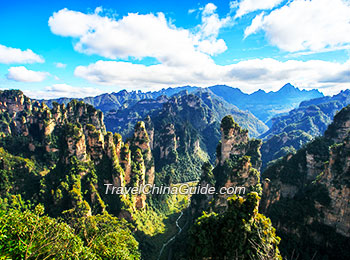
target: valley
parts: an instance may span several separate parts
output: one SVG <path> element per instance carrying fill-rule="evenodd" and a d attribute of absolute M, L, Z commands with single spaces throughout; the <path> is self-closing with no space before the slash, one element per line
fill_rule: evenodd
<path fill-rule="evenodd" d="M 70 228 L 69 234 L 80 246 L 76 253 L 80 259 L 111 259 L 112 255 L 119 255 L 117 259 L 191 259 L 246 257 L 265 259 L 288 259 L 293 256 L 308 260 L 325 254 L 331 259 L 341 259 L 347 252 L 341 249 L 349 244 L 348 212 L 347 147 L 348 134 L 350 130 L 348 105 L 350 96 L 348 90 L 331 97 L 319 97 L 307 99 L 313 92 L 299 92 L 286 84 L 280 92 L 298 93 L 294 100 L 288 93 L 289 106 L 296 107 L 286 113 L 272 115 L 270 128 L 262 120 L 268 118 L 247 110 L 243 111 L 228 100 L 216 94 L 229 91 L 227 86 L 202 89 L 187 87 L 156 92 L 114 93 L 115 98 L 108 102 L 104 98 L 59 99 L 42 102 L 30 99 L 18 90 L 5 90 L 0 93 L 1 214 L 0 219 L 4 225 L 14 221 L 5 213 L 18 214 L 25 212 L 38 221 L 58 221 Z M 229 187 L 245 186 L 246 193 L 242 195 L 202 194 L 187 195 L 175 194 L 109 194 L 110 187 L 123 187 L 127 190 L 146 184 L 160 186 L 178 186 L 186 181 L 190 186 Z M 18 256 L 29 253 L 25 247 L 7 251 L 7 246 L 0 250 L 4 255 Z M 32 240 L 33 249 L 29 258 L 45 256 L 38 240 Z M 52 247 L 59 249 L 65 242 L 58 239 Z M 304 99 L 297 108 L 293 102 L 305 94 Z M 73 247 L 65 246 L 65 254 L 74 254 Z M 102 112 L 89 104 L 98 101 Z M 113 244 L 108 237 L 125 242 Z M 5 236 L 16 236 L 17 231 L 13 230 Z M 314 234 L 305 241 L 302 237 L 307 234 Z M 114 233 L 114 229 L 123 230 L 124 234 Z M 31 239 L 25 231 L 22 239 Z M 103 226 L 108 222 L 110 227 Z"/>

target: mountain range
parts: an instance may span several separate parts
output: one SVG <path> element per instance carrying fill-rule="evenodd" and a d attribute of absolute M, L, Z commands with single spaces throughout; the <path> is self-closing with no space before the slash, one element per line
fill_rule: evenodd
<path fill-rule="evenodd" d="M 251 94 L 243 93 L 239 88 L 235 88 L 224 85 L 219 85 L 208 87 L 209 90 L 214 94 L 240 109 L 250 111 L 252 114 L 265 123 L 267 123 L 274 115 L 286 112 L 298 106 L 300 102 L 314 98 L 319 98 L 324 96 L 317 90 L 300 90 L 288 83 L 284 85 L 281 89 L 275 92 L 266 92 L 262 90 L 259 90 Z M 146 99 L 155 99 L 163 95 L 168 97 L 186 91 L 190 93 L 202 88 L 189 86 L 164 89 L 159 91 L 149 92 L 134 91 L 130 92 L 123 90 L 116 93 L 104 94 L 94 97 L 89 97 L 81 99 L 77 99 L 92 105 L 103 112 L 107 112 L 111 110 L 117 110 L 122 106 L 126 107 L 130 105 L 134 104 L 138 101 Z M 64 103 L 66 104 L 74 98 L 58 98 L 60 99 L 42 100 L 38 101 L 43 101 L 50 107 L 52 102 Z"/>
<path fill-rule="evenodd" d="M 271 120 L 272 124 L 271 128 L 267 132 L 260 136 L 264 141 L 261 149 L 263 161 L 263 168 L 265 168 L 268 162 L 279 158 L 289 153 L 293 153 L 315 137 L 323 135 L 328 126 L 332 121 L 335 114 L 350 103 L 350 90 L 345 90 L 336 95 L 313 99 L 301 102 L 298 108 L 294 109 L 287 113 L 276 116 Z"/>
<path fill-rule="evenodd" d="M 262 89 L 250 94 L 243 93 L 240 89 L 229 87 L 224 85 L 220 85 L 209 87 L 212 92 L 226 100 L 228 102 L 236 106 L 240 109 L 249 111 L 263 122 L 269 124 L 269 120 L 275 115 L 286 112 L 298 106 L 300 102 L 309 99 L 323 97 L 323 94 L 316 90 L 300 90 L 289 83 L 287 83 L 279 90 L 275 92 L 266 92 Z"/>
<path fill-rule="evenodd" d="M 324 97 L 317 91 L 301 91 L 287 83 L 280 91 L 268 93 L 261 91 L 248 95 L 226 86 L 215 86 L 207 88 L 185 87 L 144 93 L 123 91 L 80 100 L 64 98 L 46 101 L 32 100 L 18 90 L 0 91 L 0 225 L 0 259 L 54 259 L 171 259 L 307 259 L 347 259 L 350 242 L 349 184 L 350 138 L 350 90 L 344 91 L 332 97 Z M 194 188 L 209 187 L 217 191 L 244 187 L 244 193 L 166 194 L 146 194 L 142 193 L 114 194 L 116 188 L 131 189 L 147 184 L 156 186 L 177 187 L 184 184 Z M 299 106 L 295 107 L 296 100 L 301 100 Z M 86 102 L 99 106 L 101 110 Z"/>

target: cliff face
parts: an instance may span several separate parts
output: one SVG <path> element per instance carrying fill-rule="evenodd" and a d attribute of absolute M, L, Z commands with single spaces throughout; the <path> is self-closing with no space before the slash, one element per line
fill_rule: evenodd
<path fill-rule="evenodd" d="M 278 225 L 279 231 L 287 237 L 294 237 L 296 250 L 300 256 L 307 258 L 303 252 L 310 251 L 318 255 L 326 255 L 330 259 L 343 258 L 345 253 L 341 248 L 345 244 L 350 244 L 350 204 L 349 200 L 350 184 L 350 143 L 350 108 L 346 107 L 336 115 L 333 122 L 326 131 L 324 137 L 317 138 L 293 155 L 289 155 L 267 168 L 263 175 L 265 178 L 263 188 L 263 200 L 260 208 Z M 288 247 L 282 243 L 282 249 Z M 287 254 L 292 252 L 285 249 Z M 291 212 L 298 209 L 298 213 Z M 287 204 L 289 209 L 285 208 Z"/>
<path fill-rule="evenodd" d="M 241 157 L 246 155 L 250 157 L 250 161 L 252 165 L 255 169 L 259 170 L 261 166 L 261 155 L 260 153 L 261 141 L 256 139 L 248 139 L 248 132 L 246 129 L 242 129 L 238 124 L 234 122 L 233 118 L 229 116 L 225 116 L 222 120 L 220 128 L 221 130 L 221 142 L 217 148 L 217 164 L 223 165 L 227 159 L 234 157 Z"/>
<path fill-rule="evenodd" d="M 56 142 L 50 137 L 56 136 L 58 132 L 65 132 L 65 147 L 68 161 L 70 156 L 76 156 L 81 160 L 87 160 L 87 153 L 91 156 L 93 160 L 101 156 L 104 143 L 103 137 L 106 133 L 105 127 L 103 123 L 103 114 L 91 106 L 74 100 L 67 105 L 55 103 L 51 109 L 43 103 L 33 101 L 26 97 L 19 91 L 4 91 L 0 93 L 0 108 L 2 119 L 0 122 L 0 127 L 2 131 L 2 135 L 14 138 L 21 136 L 26 137 L 27 147 L 28 152 L 34 152 L 39 148 L 45 148 L 46 151 L 56 153 L 60 152 Z"/>
<path fill-rule="evenodd" d="M 226 117 L 222 120 L 221 127 L 221 148 L 220 157 L 218 158 L 220 165 L 224 165 L 222 164 L 233 155 L 241 156 L 246 153 L 246 151 L 248 140 L 248 131 L 242 129 L 233 121 L 231 117 Z"/>
<path fill-rule="evenodd" d="M 173 124 L 170 124 L 165 126 L 163 130 L 160 132 L 159 137 L 155 144 L 155 148 L 159 148 L 159 158 L 160 160 L 164 160 L 176 162 L 177 160 L 177 138 L 175 132 L 175 128 Z"/>
<path fill-rule="evenodd" d="M 200 181 L 197 187 L 215 187 L 215 194 L 193 194 L 191 201 L 191 211 L 194 222 L 189 231 L 189 247 L 188 251 L 191 259 L 282 259 L 279 252 L 278 246 L 280 239 L 276 236 L 270 220 L 258 212 L 261 192 L 260 177 L 259 171 L 252 165 L 252 161 L 259 166 L 260 159 L 259 155 L 260 141 L 248 139 L 247 130 L 241 129 L 231 116 L 225 116 L 221 122 L 221 128 L 222 138 L 217 150 L 216 167 L 213 169 L 210 163 L 205 163 L 202 168 L 202 173 Z M 220 194 L 224 186 L 226 192 Z M 229 189 L 236 192 L 229 193 Z"/>
<path fill-rule="evenodd" d="M 136 124 L 135 129 L 134 135 L 132 140 L 132 144 L 140 149 L 142 154 L 142 158 L 144 162 L 146 184 L 148 184 L 153 185 L 155 176 L 155 171 L 154 162 L 151 150 L 151 144 L 153 140 L 150 139 L 147 131 L 145 125 L 145 123 L 141 121 Z"/>
<path fill-rule="evenodd" d="M 105 184 L 112 184 L 116 187 L 132 187 L 154 182 L 154 165 L 150 145 L 150 141 L 143 122 L 138 122 L 132 139 L 124 144 L 120 135 L 107 132 L 103 120 L 102 112 L 87 104 L 73 100 L 66 105 L 64 104 L 52 103 L 52 110 L 45 104 L 30 100 L 19 91 L 2 91 L 0 95 L 0 116 L 1 146 L 12 154 L 27 158 L 31 158 L 42 171 L 42 177 L 35 177 L 42 188 L 36 195 L 38 199 L 44 201 L 50 214 L 57 215 L 62 213 L 90 215 L 104 211 L 108 203 L 112 213 L 118 214 L 122 207 L 131 213 L 146 206 L 146 196 L 120 195 L 105 195 Z"/>
<path fill-rule="evenodd" d="M 261 145 L 260 141 L 248 138 L 248 131 L 243 129 L 233 120 L 232 116 L 225 116 L 221 122 L 221 129 L 222 139 L 218 146 L 217 151 L 216 167 L 212 170 L 208 165 L 203 166 L 200 183 L 202 187 L 207 185 L 215 187 L 218 194 L 212 195 L 193 196 L 193 213 L 196 214 L 204 210 L 212 210 L 216 212 L 223 212 L 228 208 L 227 200 L 232 194 L 227 193 L 221 194 L 218 192 L 223 186 L 227 189 L 236 189 L 238 195 L 243 195 L 255 191 L 261 194 L 260 179 L 260 174 L 258 170 L 260 166 L 260 155 L 259 150 Z M 239 191 L 238 189 L 244 188 Z"/>
<path fill-rule="evenodd" d="M 193 181 L 199 178 L 201 164 L 207 160 L 209 151 L 204 139 L 210 136 L 215 140 L 219 135 L 212 125 L 214 118 L 212 113 L 199 97 L 189 94 L 185 94 L 171 98 L 164 103 L 161 109 L 157 110 L 150 114 L 146 121 L 146 126 L 151 143 L 155 164 L 156 172 L 162 172 L 175 182 Z"/>
<path fill-rule="evenodd" d="M 343 236 L 350 237 L 350 200 L 349 202 L 350 192 L 350 136 L 348 135 L 342 142 L 341 144 L 334 146 L 330 149 L 329 163 L 325 168 L 324 173 L 321 177 L 320 182 L 326 186 L 330 200 L 330 204 L 327 208 L 320 204 L 316 204 L 316 208 L 325 215 L 320 219 L 324 224 L 335 228 L 336 232 L 342 234 Z"/>

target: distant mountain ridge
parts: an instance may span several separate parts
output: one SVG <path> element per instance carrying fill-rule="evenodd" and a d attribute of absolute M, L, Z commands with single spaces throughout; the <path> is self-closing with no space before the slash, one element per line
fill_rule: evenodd
<path fill-rule="evenodd" d="M 336 95 L 329 97 L 330 96 L 303 101 L 298 108 L 292 110 L 287 114 L 285 114 L 272 118 L 272 125 L 270 129 L 259 137 L 266 140 L 262 146 L 261 153 L 262 151 L 263 168 L 272 160 L 274 160 L 291 152 L 294 152 L 299 149 L 305 144 L 313 139 L 314 137 L 323 135 L 328 126 L 332 121 L 335 114 L 344 107 L 350 104 L 350 90 L 345 90 Z"/>
<path fill-rule="evenodd" d="M 124 105 L 136 104 L 135 103 L 141 100 L 148 99 L 155 99 L 161 96 L 171 96 L 179 92 L 183 91 L 194 92 L 198 87 L 184 86 L 183 87 L 171 88 L 164 89 L 157 91 L 152 92 L 132 91 L 122 90 L 118 92 L 109 93 L 105 93 L 94 97 L 78 98 L 70 98 L 64 97 L 55 99 L 39 100 L 38 101 L 46 103 L 51 108 L 53 102 L 68 104 L 71 100 L 75 99 L 91 105 L 105 113 L 106 112 L 112 110 L 116 110 Z"/>
<path fill-rule="evenodd" d="M 266 92 L 263 90 L 259 90 L 251 94 L 246 94 L 239 89 L 224 85 L 216 85 L 207 88 L 214 94 L 223 99 L 227 102 L 237 107 L 241 110 L 248 110 L 259 119 L 266 123 L 275 115 L 286 112 L 298 106 L 303 101 L 315 98 L 321 98 L 325 96 L 317 90 L 300 90 L 288 83 L 284 85 L 281 89 L 275 92 Z M 141 100 L 148 99 L 155 99 L 163 95 L 169 97 L 187 90 L 190 93 L 203 88 L 191 86 L 181 86 L 183 87 L 169 88 L 151 92 L 133 91 L 129 92 L 125 90 L 122 90 L 116 93 L 107 93 L 94 97 L 89 97 L 77 99 L 92 105 L 104 113 L 111 110 L 116 110 L 123 106 L 127 106 L 132 105 Z M 77 98 L 57 98 L 59 99 L 41 100 L 38 101 L 43 101 L 51 108 L 53 102 L 63 103 L 67 104 L 71 100 Z"/>
<path fill-rule="evenodd" d="M 301 90 L 288 83 L 279 90 L 275 92 L 266 92 L 261 89 L 251 94 L 243 93 L 240 89 L 222 85 L 218 85 L 210 87 L 209 88 L 213 93 L 221 97 L 231 104 L 233 104 L 242 110 L 248 110 L 258 118 L 266 123 L 275 115 L 286 112 L 298 106 L 300 102 L 315 98 L 322 98 L 323 94 L 317 90 Z"/>

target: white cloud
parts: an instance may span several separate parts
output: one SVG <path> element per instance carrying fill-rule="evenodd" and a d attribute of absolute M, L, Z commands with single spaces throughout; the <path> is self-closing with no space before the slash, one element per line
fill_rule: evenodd
<path fill-rule="evenodd" d="M 204 7 L 203 11 L 203 15 L 210 15 L 214 14 L 217 8 L 218 7 L 213 4 L 214 3 L 209 3 Z"/>
<path fill-rule="evenodd" d="M 88 54 L 95 54 L 112 59 L 117 59 L 154 57 L 160 64 L 147 66 L 124 61 L 105 61 L 101 60 L 86 66 L 79 66 L 75 68 L 74 75 L 95 84 L 116 86 L 119 88 L 153 90 L 164 87 L 184 85 L 210 86 L 216 84 L 225 84 L 240 88 L 246 92 L 252 92 L 260 88 L 266 90 L 278 90 L 285 82 L 290 82 L 301 88 L 322 88 L 323 93 L 331 93 L 337 88 L 350 88 L 350 84 L 347 80 L 346 72 L 349 68 L 349 62 L 343 64 L 334 62 L 327 62 L 318 60 L 306 61 L 291 60 L 283 62 L 272 59 L 255 59 L 224 66 L 216 65 L 214 61 L 210 56 L 223 52 L 227 47 L 224 41 L 219 38 L 219 33 L 222 28 L 232 25 L 233 21 L 230 16 L 220 18 L 216 12 L 216 5 L 207 3 L 201 10 L 201 24 L 192 30 L 178 28 L 167 20 L 163 13 L 142 15 L 138 14 L 129 14 L 119 19 L 104 17 L 100 11 L 92 14 L 87 14 L 63 9 L 53 14 L 48 21 L 52 32 L 59 35 L 76 38 L 74 47 L 77 51 Z M 262 14 L 256 18 L 245 32 L 247 36 L 261 29 L 269 28 L 266 18 L 285 7 L 266 15 Z M 299 26 L 292 25 L 287 29 L 287 22 L 282 21 L 281 27 L 295 36 Z M 285 20 L 291 19 L 286 15 Z M 288 8 L 293 5 L 289 3 Z"/>
<path fill-rule="evenodd" d="M 49 99 L 65 97 L 78 98 L 88 97 L 91 96 L 95 96 L 103 93 L 104 92 L 96 88 L 88 87 L 77 87 L 71 86 L 67 84 L 53 84 L 55 85 L 45 87 L 44 90 L 23 90 L 26 95 L 32 98 L 41 99 Z"/>
<path fill-rule="evenodd" d="M 270 10 L 279 5 L 283 0 L 243 0 L 239 2 L 231 2 L 230 4 L 231 8 L 238 8 L 236 12 L 235 18 L 238 18 L 243 16 L 251 12 L 253 12 L 259 10 Z"/>
<path fill-rule="evenodd" d="M 35 54 L 32 50 L 28 49 L 23 51 L 23 50 L 15 48 L 7 47 L 3 45 L 0 44 L 0 63 L 8 64 L 19 63 L 43 63 L 44 59 L 37 54 Z"/>
<path fill-rule="evenodd" d="M 96 7 L 95 12 L 94 10 L 95 14 L 97 14 L 104 12 L 103 11 L 103 10 L 102 6 L 98 6 L 100 7 Z"/>
<path fill-rule="evenodd" d="M 238 87 L 245 92 L 252 92 L 262 88 L 267 91 L 278 90 L 284 83 L 289 82 L 299 87 L 308 89 L 317 88 L 321 88 L 324 93 L 328 94 L 336 92 L 334 88 L 350 88 L 349 74 L 350 68 L 350 61 L 344 64 L 317 60 L 303 61 L 291 60 L 283 62 L 272 59 L 254 59 L 252 60 L 242 61 L 235 64 L 223 66 L 212 63 L 203 64 L 199 67 L 191 66 L 178 67 L 176 68 L 161 64 L 149 66 L 125 62 L 109 61 L 98 61 L 88 66 L 78 66 L 75 70 L 75 75 L 96 84 L 116 86 L 130 90 L 135 89 L 153 90 L 171 86 L 187 85 L 208 86 L 216 84 L 226 84 L 232 86 Z"/>
<path fill-rule="evenodd" d="M 42 82 L 49 74 L 50 73 L 37 71 L 28 70 L 26 67 L 22 66 L 17 66 L 19 67 L 12 67 L 8 69 L 7 78 L 7 79 L 16 81 L 21 82 Z"/>
<path fill-rule="evenodd" d="M 66 68 L 67 64 L 62 63 L 58 62 L 54 64 L 56 65 L 55 66 L 58 68 Z"/>
<path fill-rule="evenodd" d="M 262 22 L 263 18 L 265 14 L 263 11 L 262 13 L 256 16 L 252 21 L 250 26 L 245 29 L 244 34 L 244 38 L 245 38 L 250 35 L 253 34 L 260 29 Z"/>
<path fill-rule="evenodd" d="M 272 44 L 283 50 L 291 52 L 304 51 L 311 51 L 315 52 L 327 50 L 332 50 L 337 48 L 346 46 L 350 49 L 350 2 L 343 0 L 296 0 L 278 9 L 274 10 L 270 14 L 264 15 L 260 14 L 254 19 L 251 26 L 246 29 L 245 34 L 247 36 L 262 30 L 264 31 L 271 44 Z"/>
<path fill-rule="evenodd" d="M 149 57 L 155 58 L 160 62 L 164 64 L 172 64 L 175 66 L 181 66 L 189 62 L 194 61 L 200 64 L 210 59 L 207 53 L 212 54 L 216 54 L 225 51 L 227 47 L 225 43 L 222 39 L 217 40 L 218 35 L 220 28 L 228 25 L 229 18 L 220 19 L 215 12 L 216 6 L 208 3 L 202 11 L 202 23 L 194 33 L 186 29 L 178 28 L 166 19 L 163 13 L 141 15 L 136 13 L 131 13 L 118 20 L 104 16 L 99 13 L 85 14 L 80 12 L 63 9 L 53 14 L 49 19 L 49 25 L 52 32 L 58 35 L 65 36 L 69 36 L 78 39 L 74 47 L 76 51 L 87 54 L 97 54 L 105 58 L 116 59 L 120 58 L 125 59 L 131 57 L 138 59 Z"/>
<path fill-rule="evenodd" d="M 233 19 L 229 16 L 224 18 L 220 18 L 216 12 L 217 7 L 213 3 L 208 3 L 202 11 L 202 19 L 201 17 L 202 23 L 198 27 L 198 31 L 196 35 L 197 43 L 197 49 L 204 53 L 211 55 L 218 54 L 224 52 L 227 48 L 226 44 L 223 39 L 217 39 L 219 34 L 220 29 L 233 25 Z"/>

